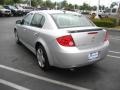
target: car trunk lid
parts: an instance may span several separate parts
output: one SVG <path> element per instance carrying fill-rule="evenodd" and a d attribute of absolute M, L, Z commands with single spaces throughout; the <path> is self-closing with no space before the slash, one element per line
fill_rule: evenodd
<path fill-rule="evenodd" d="M 71 35 L 74 41 L 77 48 L 84 49 L 93 48 L 101 45 L 104 44 L 105 34 L 106 36 L 106 31 L 101 28 L 95 27 L 90 27 L 92 28 L 88 27 L 90 28 L 85 28 L 73 30 L 68 30 L 68 31 Z"/>

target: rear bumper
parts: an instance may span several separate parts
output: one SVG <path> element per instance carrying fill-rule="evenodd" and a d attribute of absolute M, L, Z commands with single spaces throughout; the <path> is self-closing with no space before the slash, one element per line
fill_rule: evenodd
<path fill-rule="evenodd" d="M 51 56 L 53 56 L 54 64 L 53 66 L 56 66 L 62 68 L 69 68 L 78 67 L 94 63 L 103 59 L 107 54 L 108 50 L 109 42 L 105 42 L 104 45 L 97 47 L 85 50 L 81 50 L 74 47 L 67 49 L 62 48 L 61 50 L 57 51 L 54 52 L 54 55 Z M 89 54 L 94 52 L 99 52 L 99 56 L 93 60 L 89 60 L 88 57 Z"/>

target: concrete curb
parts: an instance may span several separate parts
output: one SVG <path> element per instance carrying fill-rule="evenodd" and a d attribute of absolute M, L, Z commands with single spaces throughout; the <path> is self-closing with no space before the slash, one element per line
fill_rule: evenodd
<path fill-rule="evenodd" d="M 120 32 L 120 29 L 110 28 L 104 28 L 107 30 L 114 32 Z"/>

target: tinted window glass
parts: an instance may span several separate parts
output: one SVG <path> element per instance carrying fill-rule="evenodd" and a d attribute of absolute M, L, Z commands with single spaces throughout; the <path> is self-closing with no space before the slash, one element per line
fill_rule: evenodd
<path fill-rule="evenodd" d="M 18 9 L 17 8 L 13 6 L 9 6 L 10 8 L 14 10 L 14 9 Z"/>
<path fill-rule="evenodd" d="M 42 26 L 43 26 L 45 21 L 45 17 L 43 15 L 41 22 L 40 21 L 41 25 Z"/>
<path fill-rule="evenodd" d="M 30 25 L 30 24 L 33 14 L 28 14 L 23 20 L 23 24 L 26 25 Z"/>
<path fill-rule="evenodd" d="M 9 9 L 9 7 L 7 6 L 3 6 L 7 9 Z"/>
<path fill-rule="evenodd" d="M 88 19 L 85 17 L 81 15 L 74 14 L 70 14 L 66 13 L 67 14 L 62 13 L 64 14 L 53 14 L 52 16 L 54 20 L 58 27 L 59 28 L 66 28 L 79 27 L 92 26 L 93 26 L 93 23 L 90 22 L 89 19 Z"/>
<path fill-rule="evenodd" d="M 43 16 L 39 14 L 35 14 L 32 20 L 31 25 L 32 26 L 38 27 L 42 28 L 42 27 L 44 24 L 45 20 L 44 16 Z"/>

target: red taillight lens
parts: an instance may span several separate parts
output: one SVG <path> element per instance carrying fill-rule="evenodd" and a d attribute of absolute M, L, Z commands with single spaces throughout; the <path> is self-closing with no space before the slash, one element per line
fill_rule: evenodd
<path fill-rule="evenodd" d="M 63 46 L 71 47 L 75 46 L 75 44 L 71 35 L 65 35 L 67 36 L 63 36 L 56 39 L 59 44 Z"/>
<path fill-rule="evenodd" d="M 104 41 L 105 41 L 109 40 L 109 36 L 108 32 L 106 32 Z"/>

